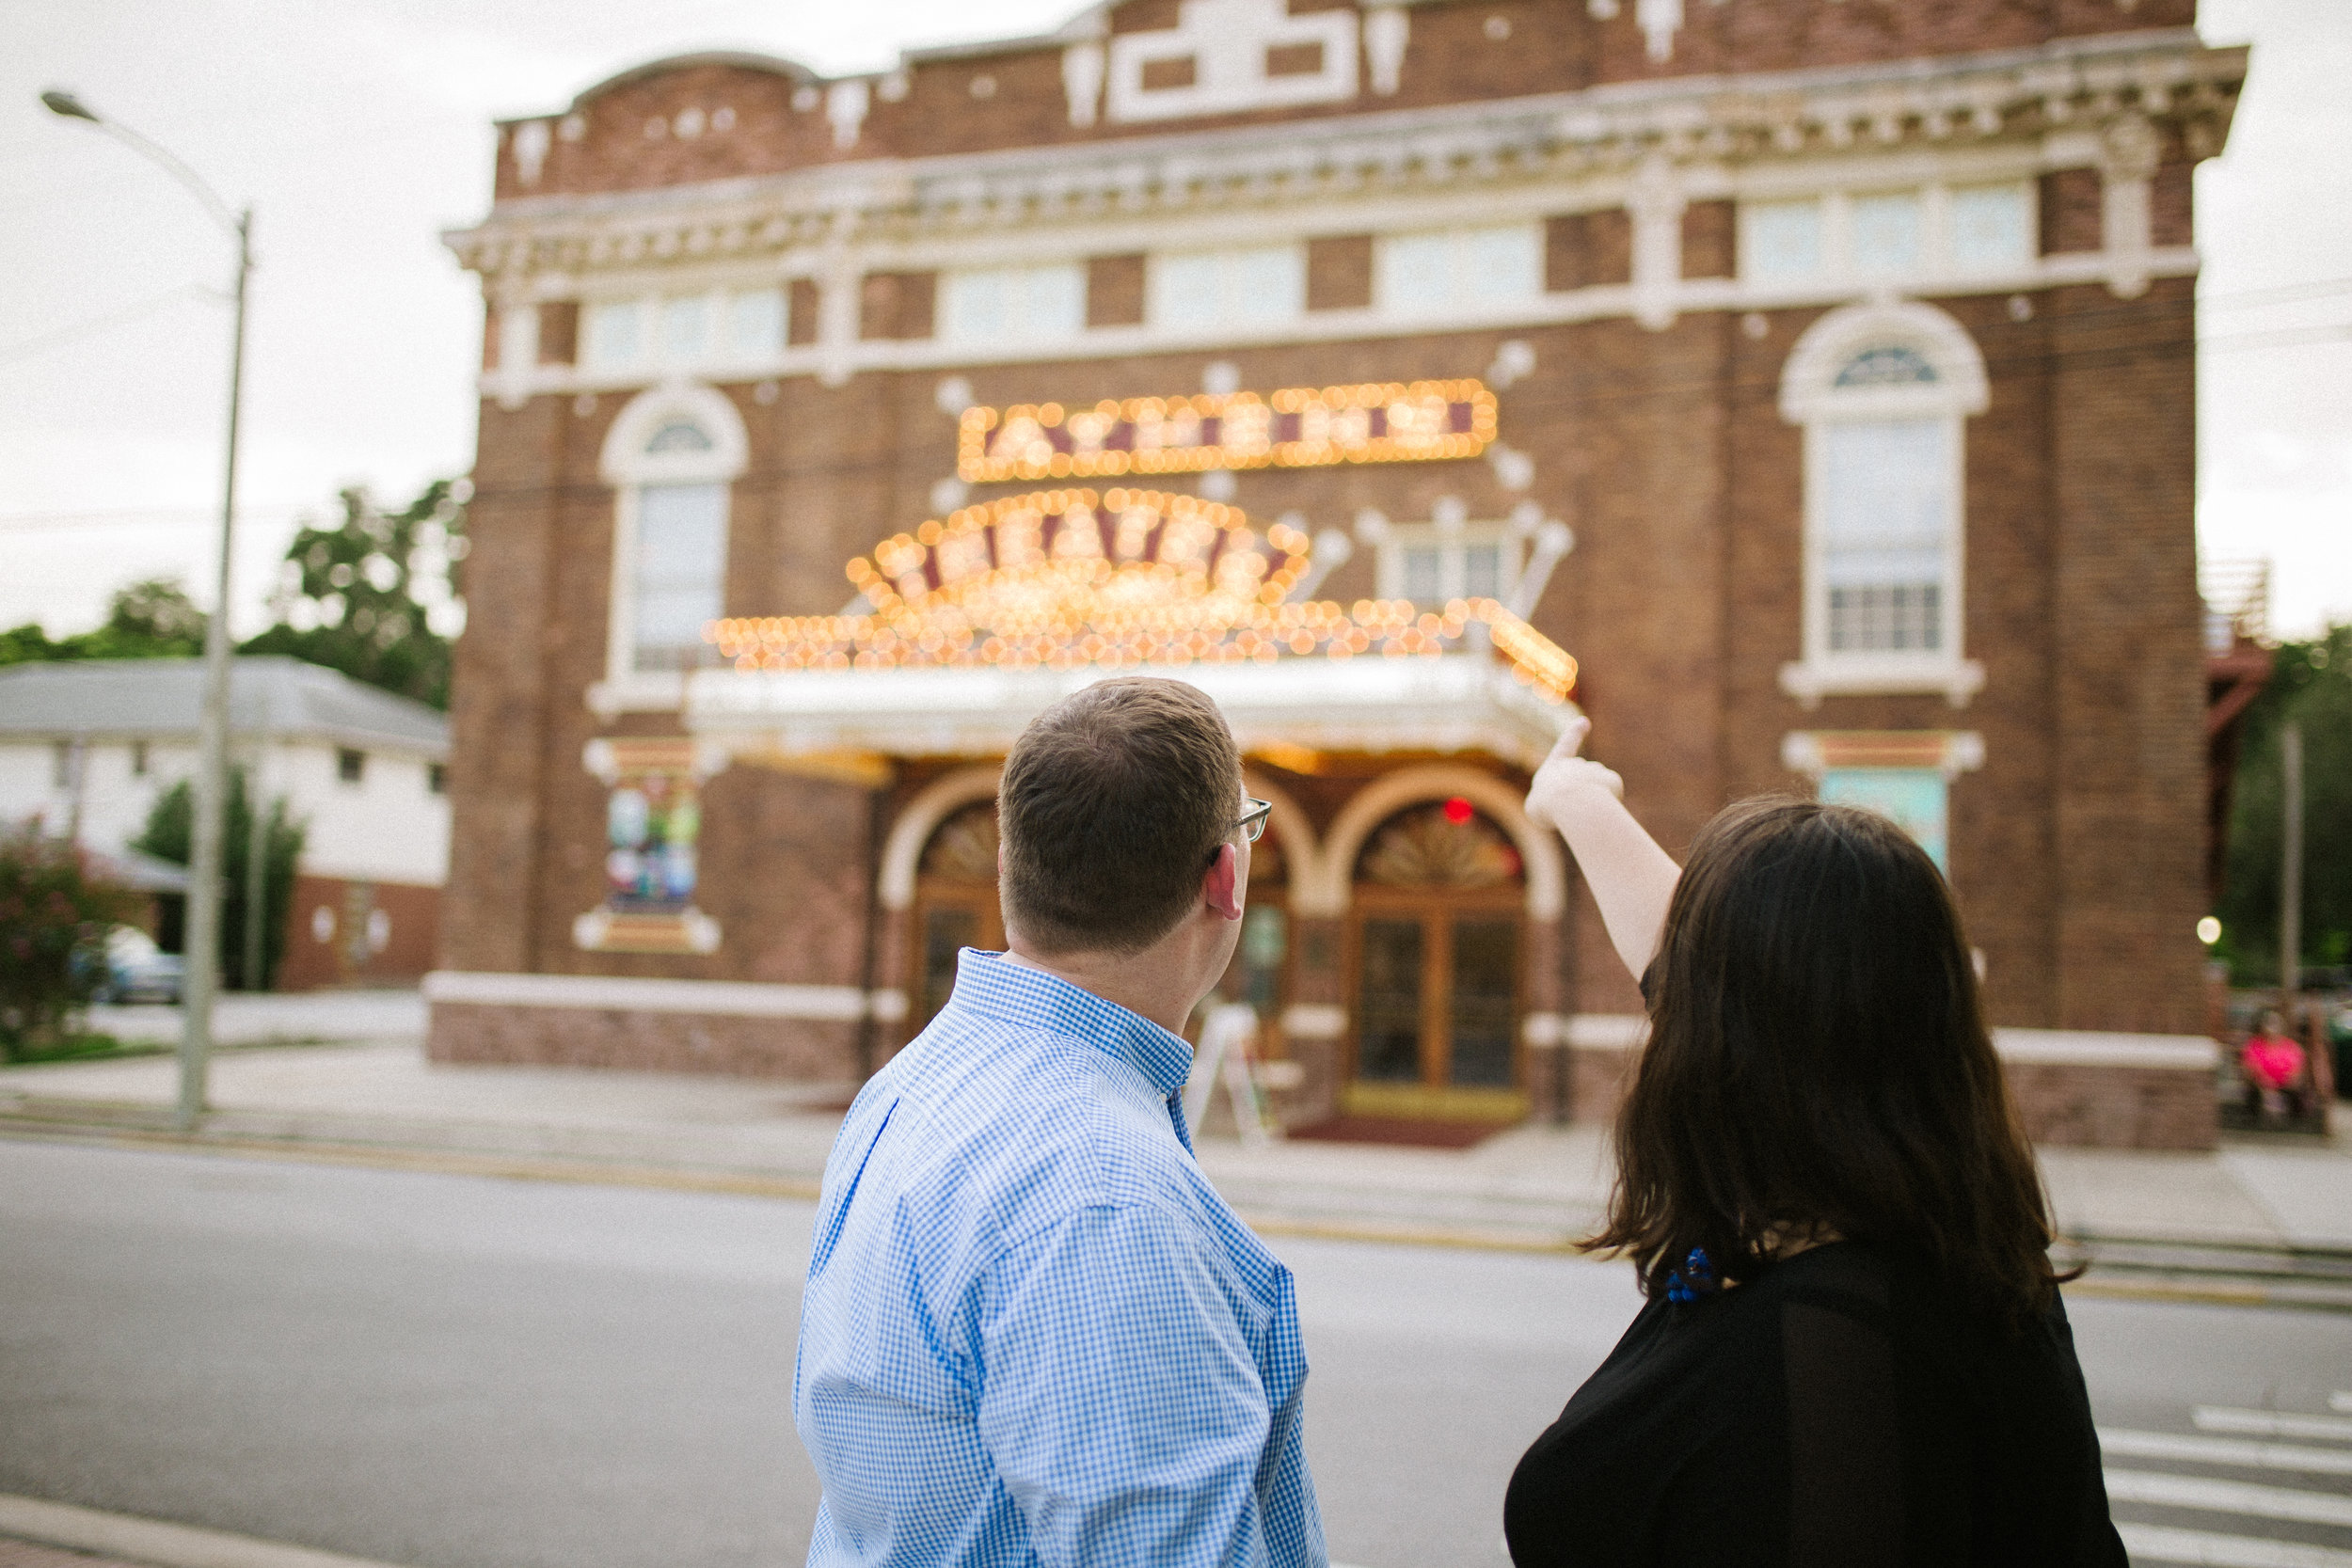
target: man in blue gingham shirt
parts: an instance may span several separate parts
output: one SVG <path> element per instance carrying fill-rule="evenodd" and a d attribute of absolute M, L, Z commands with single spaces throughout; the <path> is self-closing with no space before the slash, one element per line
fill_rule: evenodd
<path fill-rule="evenodd" d="M 1238 755 L 1213 704 L 1181 683 L 1130 679 L 1092 686 L 1041 715 L 1013 749 L 999 798 L 1009 953 L 961 952 L 953 997 L 928 1028 L 860 1093 L 836 1141 L 826 1176 L 803 1309 L 795 1388 L 795 1421 L 824 1484 L 810 1564 L 1311 1564 L 1326 1562 L 1321 1522 L 1303 1452 L 1302 1401 L 1307 1369 L 1289 1275 L 1219 1199 L 1194 1160 L 1178 1097 L 1191 1051 L 1173 1030 L 1221 974 L 1234 948 L 1259 811 L 1240 795 Z"/>

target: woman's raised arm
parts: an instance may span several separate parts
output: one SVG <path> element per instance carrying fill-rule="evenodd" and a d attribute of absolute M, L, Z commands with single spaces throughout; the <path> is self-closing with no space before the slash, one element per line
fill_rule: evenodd
<path fill-rule="evenodd" d="M 1525 807 L 1531 818 L 1561 831 L 1596 898 L 1613 946 L 1637 980 L 1644 974 L 1660 947 L 1665 917 L 1680 870 L 1622 804 L 1623 784 L 1616 772 L 1578 753 L 1591 725 L 1581 716 L 1572 721 L 1533 780 Z"/>

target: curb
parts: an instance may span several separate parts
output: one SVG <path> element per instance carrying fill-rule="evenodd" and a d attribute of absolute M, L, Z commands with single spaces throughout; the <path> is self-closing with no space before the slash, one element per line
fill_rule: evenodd
<path fill-rule="evenodd" d="M 0 1495 L 0 1534 L 76 1551 L 100 1554 L 162 1568 L 395 1568 L 389 1564 L 221 1531 L 15 1496 Z"/>
<path fill-rule="evenodd" d="M 162 1109 L 88 1101 L 49 1101 L 39 1111 L 22 1101 L 0 1110 L 0 1137 L 26 1141 L 580 1185 L 609 1185 L 812 1202 L 820 1195 L 821 1176 L 721 1166 L 658 1164 L 591 1156 L 434 1148 L 283 1133 L 177 1130 Z M 2216 1237 L 2185 1240 L 2080 1232 L 2060 1237 L 2053 1255 L 2061 1267 L 2089 1262 L 2091 1273 L 2066 1287 L 2073 1296 L 2352 1313 L 2352 1249 L 2315 1248 Z M 1570 1258 L 1579 1256 L 1570 1228 L 1477 1220 L 1450 1223 L 1425 1215 L 1309 1213 L 1237 1197 L 1235 1212 L 1263 1236 Z"/>
<path fill-rule="evenodd" d="M 302 1138 L 275 1139 L 57 1121 L 0 1114 L 0 1138 L 86 1147 L 160 1150 L 223 1157 L 583 1185 L 614 1185 L 814 1201 L 820 1194 L 819 1180 L 747 1172 L 573 1160 L 553 1157 L 442 1150 L 377 1144 L 336 1143 Z"/>

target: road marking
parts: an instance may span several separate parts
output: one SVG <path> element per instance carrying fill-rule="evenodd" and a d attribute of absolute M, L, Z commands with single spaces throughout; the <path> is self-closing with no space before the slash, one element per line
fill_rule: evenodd
<path fill-rule="evenodd" d="M 2319 1474 L 2352 1475 L 2352 1452 L 2273 1443 L 2101 1428 L 2097 1433 L 2105 1454 L 2299 1471 Z"/>
<path fill-rule="evenodd" d="M 2198 1406 L 2193 1410 L 2192 1422 L 2199 1430 L 2275 1437 L 2315 1438 L 2325 1440 L 2352 1442 L 2352 1418 L 2330 1416 L 2300 1415 L 2223 1407 Z"/>
<path fill-rule="evenodd" d="M 2329 1404 L 2331 1409 L 2341 1413 L 2352 1414 L 2352 1392 L 2339 1391 L 2330 1394 Z"/>
<path fill-rule="evenodd" d="M 388 1568 L 391 1565 L 230 1533 L 15 1496 L 0 1495 L 0 1532 L 49 1544 L 154 1564 L 159 1568 Z"/>
<path fill-rule="evenodd" d="M 2116 1528 L 2132 1560 L 2200 1565 L 2203 1568 L 2352 1568 L 2352 1551 L 2286 1542 L 2156 1526 L 2119 1524 Z"/>
<path fill-rule="evenodd" d="M 2109 1500 L 2247 1514 L 2272 1519 L 2352 1527 L 2352 1497 L 2234 1481 L 2159 1473 L 2109 1469 L 2105 1476 Z"/>

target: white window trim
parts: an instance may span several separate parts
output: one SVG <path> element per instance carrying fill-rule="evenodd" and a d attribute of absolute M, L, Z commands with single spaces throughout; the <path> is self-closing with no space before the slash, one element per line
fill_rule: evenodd
<path fill-rule="evenodd" d="M 1739 194 L 1738 247 L 1741 258 L 1740 283 L 1751 290 L 1801 290 L 1826 286 L 1843 290 L 1920 286 L 2010 278 L 2035 268 L 2040 261 L 2039 214 L 2030 174 L 2013 178 L 1966 178 L 1885 182 L 1862 179 L 1819 191 L 1763 191 Z M 2006 187 L 2019 188 L 2023 198 L 2023 254 L 2006 261 L 1963 262 L 1957 255 L 1952 219 L 1953 198 L 1962 192 Z M 1818 211 L 1820 264 L 1810 273 L 1760 277 L 1749 268 L 1757 250 L 1749 229 L 1754 208 L 1810 202 Z M 1860 200 L 1909 195 L 1919 202 L 1919 256 L 1912 268 L 1885 272 L 1865 271 L 1856 254 L 1852 208 Z"/>
<path fill-rule="evenodd" d="M 1804 431 L 1802 657 L 1780 667 L 1779 686 L 1809 710 L 1829 695 L 1937 692 L 1955 707 L 1964 706 L 1985 683 L 1982 663 L 1965 658 L 1965 418 L 1985 411 L 1990 396 L 1981 355 L 1964 328 L 1947 313 L 1918 302 L 1886 302 L 1850 307 L 1821 316 L 1799 340 L 1784 368 L 1780 395 L 1781 416 Z M 1828 645 L 1828 595 L 1820 555 L 1825 518 L 1824 467 L 1827 426 L 1848 420 L 1941 418 L 1951 423 L 1950 525 L 1946 531 L 1947 647 L 1925 653 L 1832 653 Z M 1915 349 L 1935 369 L 1938 380 L 1924 386 L 1837 388 L 1835 378 L 1854 355 L 1883 344 Z"/>
<path fill-rule="evenodd" d="M 1375 571 L 1377 596 L 1391 600 L 1406 599 L 1406 555 L 1409 548 L 1432 548 L 1452 552 L 1451 573 L 1458 579 L 1446 585 L 1449 591 L 1432 604 L 1464 596 L 1458 578 L 1463 565 L 1463 554 L 1469 546 L 1494 544 L 1501 551 L 1500 586 L 1495 597 L 1506 605 L 1512 602 L 1526 564 L 1526 531 L 1505 520 L 1466 521 L 1450 530 L 1438 523 L 1391 524 L 1384 531 L 1377 546 Z"/>
<path fill-rule="evenodd" d="M 1082 260 L 1039 261 L 1017 261 L 999 266 L 967 266 L 943 270 L 940 278 L 935 336 L 940 341 L 968 353 L 983 354 L 1013 345 L 1073 341 L 1087 332 L 1088 264 Z M 962 316 L 961 293 L 964 280 L 993 275 L 1021 294 L 1008 306 L 1012 325 L 996 335 L 973 332 Z M 1076 309 L 1071 322 L 1050 325 L 1029 319 L 1027 293 L 1040 275 L 1058 275 L 1073 284 Z"/>
<path fill-rule="evenodd" d="M 1145 290 L 1146 328 L 1156 335 L 1200 338 L 1215 343 L 1257 333 L 1288 331 L 1307 315 L 1306 303 L 1309 287 L 1307 244 L 1303 241 L 1277 241 L 1200 247 L 1170 247 L 1147 253 Z M 1216 316 L 1205 321 L 1178 323 L 1169 321 L 1167 263 L 1182 260 L 1210 260 L 1216 268 L 1218 294 Z M 1286 280 L 1291 295 L 1283 311 L 1257 317 L 1246 316 L 1237 306 L 1242 288 L 1238 276 L 1241 257 L 1262 253 L 1282 255 L 1292 273 Z"/>
<path fill-rule="evenodd" d="M 1514 316 L 1524 312 L 1529 303 L 1544 297 L 1545 234 L 1540 219 L 1502 222 L 1478 222 L 1440 228 L 1402 229 L 1375 235 L 1374 312 L 1384 321 L 1417 323 L 1493 316 Z M 1518 293 L 1473 297 L 1467 285 L 1473 272 L 1469 251 L 1475 237 L 1511 232 L 1530 243 L 1534 265 L 1529 288 Z M 1394 279 L 1391 251 L 1400 242 L 1442 239 L 1447 252 L 1444 298 L 1414 299 L 1397 296 L 1391 289 Z"/>
<path fill-rule="evenodd" d="M 674 381 L 641 393 L 615 419 L 602 446 L 599 476 L 614 492 L 612 545 L 609 578 L 606 676 L 588 689 L 587 704 L 595 712 L 609 717 L 626 711 L 673 711 L 683 707 L 689 671 L 639 672 L 634 669 L 635 573 L 642 489 L 644 485 L 662 483 L 732 483 L 748 467 L 748 436 L 739 415 L 726 395 L 707 385 Z M 712 438 L 708 451 L 648 453 L 645 447 L 665 422 L 688 419 Z"/>

